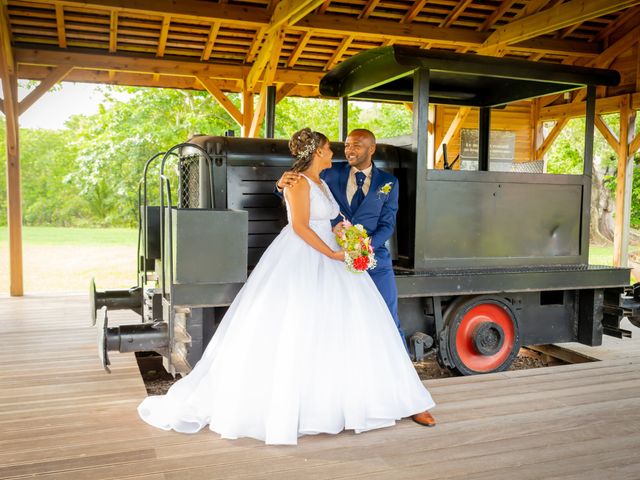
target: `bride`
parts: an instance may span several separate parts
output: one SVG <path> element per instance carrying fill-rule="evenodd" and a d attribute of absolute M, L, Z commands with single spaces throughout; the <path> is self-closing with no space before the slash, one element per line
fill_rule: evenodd
<path fill-rule="evenodd" d="M 345 269 L 344 254 L 337 245 L 330 221 L 339 215 L 339 208 L 328 187 L 320 178 L 320 172 L 330 167 L 333 154 L 326 136 L 306 128 L 294 134 L 288 146 L 296 158 L 292 168 L 306 179 L 284 190 L 288 223 L 266 251 L 228 310 L 202 357 L 191 373 L 174 384 L 165 396 L 149 396 L 137 407 L 141 418 L 156 428 L 194 434 L 206 425 L 224 438 L 252 437 L 268 444 L 296 444 L 298 436 L 322 433 L 336 434 L 347 428 L 359 432 L 394 425 L 396 420 L 426 411 L 436 405 L 416 374 L 386 304 L 368 274 L 354 274 Z"/>

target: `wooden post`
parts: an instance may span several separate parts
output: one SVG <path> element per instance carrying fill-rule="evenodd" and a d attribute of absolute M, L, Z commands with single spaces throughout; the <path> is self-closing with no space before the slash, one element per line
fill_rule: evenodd
<path fill-rule="evenodd" d="M 614 266 L 628 266 L 628 250 L 633 172 L 633 156 L 629 153 L 635 130 L 636 114 L 631 105 L 631 95 L 625 95 L 621 102 L 620 115 L 620 130 L 618 156 L 618 164 L 616 194 L 616 207 L 614 237 Z"/>
<path fill-rule="evenodd" d="M 17 74 L 14 68 L 10 74 L 8 66 L 3 57 L 2 62 L 2 83 L 4 99 L 4 109 L 6 120 L 7 183 L 7 199 L 10 263 L 9 261 L 10 277 L 9 284 L 11 296 L 22 296 L 24 291 L 23 286 L 22 226 L 20 165 L 19 148 L 19 135 L 17 89 Z"/>
<path fill-rule="evenodd" d="M 241 136 L 245 138 L 249 136 L 249 132 L 253 116 L 254 108 L 254 99 L 253 92 L 247 88 L 247 81 L 243 81 L 242 92 L 242 110 L 243 120 L 241 126 Z"/>

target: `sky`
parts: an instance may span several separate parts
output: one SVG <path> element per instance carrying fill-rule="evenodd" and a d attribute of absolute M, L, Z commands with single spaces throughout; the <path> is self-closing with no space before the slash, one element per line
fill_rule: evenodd
<path fill-rule="evenodd" d="M 61 87 L 54 91 L 50 91 L 45 94 L 23 114 L 19 118 L 20 128 L 27 128 L 61 129 L 68 118 L 75 114 L 93 114 L 98 112 L 98 106 L 103 99 L 103 95 L 99 90 L 99 86 L 94 84 L 62 82 Z M 19 88 L 18 96 L 20 100 L 29 93 L 29 89 Z"/>

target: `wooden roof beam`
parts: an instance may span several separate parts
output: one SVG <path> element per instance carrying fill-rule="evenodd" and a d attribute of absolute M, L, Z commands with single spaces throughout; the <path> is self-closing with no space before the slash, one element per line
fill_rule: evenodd
<path fill-rule="evenodd" d="M 278 3 L 268 24 L 264 31 L 266 38 L 246 78 L 247 86 L 250 90 L 254 90 L 257 83 L 266 68 L 270 58 L 273 58 L 273 50 L 276 46 L 279 38 L 283 37 L 283 28 L 294 24 L 320 5 L 323 0 L 284 0 Z"/>
<path fill-rule="evenodd" d="M 277 34 L 276 40 L 270 51 L 270 56 L 268 60 L 258 102 L 257 108 L 254 113 L 251 125 L 249 131 L 249 137 L 255 137 L 258 135 L 266 110 L 266 99 L 267 87 L 273 84 L 276 76 L 278 62 L 284 38 L 284 33 L 281 29 Z M 251 83 L 247 83 L 247 87 L 251 87 Z"/>
<path fill-rule="evenodd" d="M 358 17 L 359 20 L 368 18 L 370 15 L 380 2 L 380 0 L 368 0 L 368 1 L 364 8 Z"/>
<path fill-rule="evenodd" d="M 444 20 L 440 23 L 440 27 L 444 28 L 448 27 L 457 20 L 457 19 L 463 12 L 474 0 L 464 0 L 459 2 Z"/>
<path fill-rule="evenodd" d="M 65 26 L 63 5 L 55 5 L 56 15 L 56 23 L 58 38 L 58 44 L 60 48 L 67 48 L 66 37 Z"/>
<path fill-rule="evenodd" d="M 117 44 L 118 22 L 118 14 L 116 11 L 112 11 L 110 15 L 109 43 L 109 53 L 115 53 L 117 49 Z"/>
<path fill-rule="evenodd" d="M 163 17 L 161 30 L 158 44 L 158 48 L 156 54 L 157 57 L 163 57 L 165 50 L 169 31 L 171 20 L 171 16 L 167 15 Z"/>
<path fill-rule="evenodd" d="M 352 42 L 355 36 L 351 35 L 346 37 L 345 37 L 338 48 L 327 63 L 324 68 L 325 71 L 331 70 L 339 61 L 346 51 Z"/>
<path fill-rule="evenodd" d="M 116 54 L 93 54 L 64 51 L 39 50 L 16 48 L 13 53 L 18 64 L 53 66 L 66 65 L 89 70 L 109 70 L 179 76 L 203 76 L 209 78 L 236 80 L 242 80 L 246 75 L 249 68 L 245 66 L 211 63 L 204 63 L 197 61 L 178 61 L 161 58 L 154 58 Z M 292 83 L 317 86 L 324 72 L 315 72 L 286 69 L 278 69 L 277 74 L 279 81 L 286 83 Z"/>
<path fill-rule="evenodd" d="M 522 18 L 497 29 L 481 46 L 478 53 L 493 54 L 502 47 L 533 38 L 579 23 L 640 4 L 640 0 L 619 0 L 615 2 L 608 0 L 570 0 L 570 1 Z"/>
<path fill-rule="evenodd" d="M 287 67 L 291 68 L 294 66 L 301 54 L 310 39 L 312 35 L 312 31 L 306 31 L 301 34 L 301 37 L 296 46 L 292 52 L 287 62 Z"/>
<path fill-rule="evenodd" d="M 497 21 L 501 19 L 504 14 L 510 9 L 517 0 L 503 0 L 499 7 L 492 12 L 487 18 L 483 24 L 479 27 L 479 31 L 484 32 L 490 29 Z"/>
<path fill-rule="evenodd" d="M 57 5 L 105 11 L 115 11 L 119 13 L 131 13 L 158 16 L 168 15 L 176 19 L 186 19 L 212 23 L 216 21 L 251 27 L 260 27 L 265 25 L 269 22 L 270 16 L 269 12 L 263 8 L 223 4 L 198 0 L 102 0 L 22 0 L 29 3 Z M 288 4 L 297 2 L 287 1 Z"/>
<path fill-rule="evenodd" d="M 10 26 L 7 8 L 7 0 L 0 0 L 0 47 L 2 50 L 0 53 L 0 57 L 4 58 L 3 67 L 7 69 L 7 73 L 12 74 L 14 73 L 15 63 L 13 53 L 11 46 L 10 30 Z"/>
<path fill-rule="evenodd" d="M 394 42 L 444 43 L 471 48 L 479 48 L 489 36 L 487 33 L 456 27 L 441 28 L 420 23 L 404 24 L 382 20 L 372 19 L 366 19 L 358 20 L 336 15 L 311 15 L 296 23 L 294 30 L 310 32 L 316 35 L 324 34 L 333 35 L 350 35 L 357 31 L 358 38 L 369 38 L 375 41 L 383 40 Z M 571 54 L 595 56 L 601 52 L 601 46 L 595 42 L 582 42 L 543 38 L 533 38 L 510 46 L 514 49 L 534 52 L 543 51 L 564 55 Z"/>
<path fill-rule="evenodd" d="M 220 28 L 220 22 L 215 22 L 211 27 L 205 47 L 201 56 L 201 61 L 206 61 L 210 58 L 212 51 L 214 45 Z"/>
<path fill-rule="evenodd" d="M 427 1 L 428 0 L 415 0 L 413 4 L 409 9 L 405 15 L 400 21 L 401 24 L 408 23 L 412 22 L 415 18 L 420 12 L 423 8 Z"/>

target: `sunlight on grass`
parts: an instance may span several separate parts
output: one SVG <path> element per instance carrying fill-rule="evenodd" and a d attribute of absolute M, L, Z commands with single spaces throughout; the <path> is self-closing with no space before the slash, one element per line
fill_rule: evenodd
<path fill-rule="evenodd" d="M 48 227 L 23 227 L 24 288 L 26 293 L 43 292 L 87 292 L 90 278 L 95 277 L 99 289 L 129 288 L 136 283 L 137 230 L 121 228 L 100 229 Z M 0 268 L 0 294 L 5 294 L 8 290 L 8 268 L 4 268 L 8 255 L 7 227 L 0 227 Z"/>

